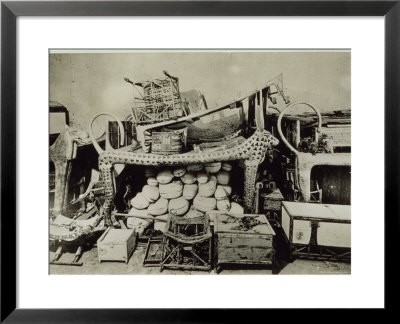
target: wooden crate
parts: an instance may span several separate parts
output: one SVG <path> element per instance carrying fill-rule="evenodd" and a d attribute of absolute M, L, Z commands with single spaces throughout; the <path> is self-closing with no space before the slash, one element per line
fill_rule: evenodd
<path fill-rule="evenodd" d="M 100 262 L 105 261 L 123 261 L 127 263 L 137 244 L 137 235 L 134 229 L 118 229 L 108 228 L 98 240 L 97 243 L 98 253 L 98 257 Z"/>
<path fill-rule="evenodd" d="M 238 225 L 237 221 L 233 222 L 230 216 L 235 214 L 212 212 L 214 217 L 215 249 L 215 254 L 217 269 L 217 273 L 223 264 L 260 265 L 269 265 L 274 266 L 274 259 L 275 253 L 273 245 L 273 240 L 275 233 L 268 221 L 265 215 L 254 215 L 244 214 L 239 216 L 253 216 L 262 223 L 247 231 L 234 229 Z"/>
<path fill-rule="evenodd" d="M 184 149 L 186 132 L 184 131 L 172 131 L 170 132 L 152 132 L 152 138 L 151 151 L 152 153 L 167 154 L 175 154 L 182 153 Z"/>
<path fill-rule="evenodd" d="M 351 228 L 350 205 L 339 205 L 311 203 L 288 202 L 284 201 L 282 204 L 282 218 L 281 225 L 287 240 L 292 258 L 297 257 L 316 259 L 350 260 L 351 242 Z"/>

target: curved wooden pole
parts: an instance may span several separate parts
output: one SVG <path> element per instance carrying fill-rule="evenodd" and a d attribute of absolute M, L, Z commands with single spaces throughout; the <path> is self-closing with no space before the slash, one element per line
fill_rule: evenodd
<path fill-rule="evenodd" d="M 286 145 L 289 149 L 297 155 L 299 154 L 299 151 L 291 145 L 284 135 L 282 131 L 281 124 L 282 119 L 287 110 L 297 105 L 305 105 L 311 108 L 317 114 L 318 118 L 318 132 L 322 131 L 321 130 L 322 118 L 320 113 L 318 109 L 312 105 L 308 103 L 304 102 L 295 102 L 285 107 L 287 108 L 283 109 L 278 118 L 277 124 L 278 132 L 282 140 Z"/>
<path fill-rule="evenodd" d="M 98 143 L 93 134 L 93 130 L 92 129 L 93 123 L 98 117 L 103 116 L 109 116 L 113 118 L 117 121 L 120 131 L 121 136 L 120 138 L 120 142 L 122 146 L 124 143 L 124 133 L 125 135 L 124 127 L 121 121 L 114 115 L 110 113 L 100 113 L 93 117 L 89 127 L 89 134 L 93 144 L 98 154 L 100 154 L 105 151 L 103 151 L 103 150 Z"/>

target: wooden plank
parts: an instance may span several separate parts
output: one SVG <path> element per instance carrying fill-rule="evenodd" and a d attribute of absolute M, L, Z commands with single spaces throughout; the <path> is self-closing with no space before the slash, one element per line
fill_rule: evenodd
<path fill-rule="evenodd" d="M 114 212 L 111 214 L 115 216 L 126 217 L 133 217 L 141 219 L 153 221 L 166 222 L 166 220 L 162 219 L 157 219 L 159 218 L 149 215 L 150 216 L 145 216 L 132 214 L 120 213 Z"/>
<path fill-rule="evenodd" d="M 330 219 L 314 217 L 295 216 L 291 218 L 295 220 L 314 221 L 326 223 L 338 223 L 351 224 L 351 220 L 335 219 Z"/>
<path fill-rule="evenodd" d="M 264 261 L 260 260 L 255 261 L 249 260 L 218 260 L 218 265 L 227 264 L 225 265 L 232 264 L 236 264 L 247 265 L 245 264 L 252 265 L 272 265 L 273 261 L 274 260 L 268 260 Z"/>
<path fill-rule="evenodd" d="M 119 223 L 121 227 L 121 229 L 127 229 L 127 228 L 123 220 L 121 219 L 120 218 Z"/>
<path fill-rule="evenodd" d="M 166 268 L 183 269 L 202 270 L 210 270 L 211 266 L 192 265 L 184 264 L 171 264 L 165 263 L 167 264 L 162 264 L 162 267 L 168 269 Z"/>
<path fill-rule="evenodd" d="M 219 243 L 221 246 L 224 245 L 231 247 L 234 247 L 249 246 L 250 243 L 252 248 L 253 247 L 260 247 L 271 246 L 272 242 L 272 236 L 268 235 L 262 235 L 264 236 L 258 235 L 249 236 L 238 234 L 219 234 Z"/>
<path fill-rule="evenodd" d="M 268 248 L 237 248 L 225 247 L 218 250 L 218 262 L 227 262 L 231 263 L 238 262 L 248 263 L 252 262 L 257 263 L 264 261 L 272 261 L 273 257 L 274 251 L 272 247 Z"/>

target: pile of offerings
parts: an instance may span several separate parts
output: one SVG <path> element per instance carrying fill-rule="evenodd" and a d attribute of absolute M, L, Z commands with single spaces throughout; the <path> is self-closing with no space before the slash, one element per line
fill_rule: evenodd
<path fill-rule="evenodd" d="M 229 198 L 232 196 L 232 188 L 230 184 L 232 165 L 227 162 L 214 162 L 202 164 L 193 164 L 186 166 L 171 168 L 145 168 L 145 174 L 147 183 L 143 187 L 131 200 L 131 208 L 129 214 L 141 217 L 154 217 L 156 230 L 164 230 L 165 222 L 169 213 L 184 217 L 197 217 L 209 211 L 215 210 L 240 214 L 244 212 L 243 207 Z M 143 219 L 135 217 L 128 217 L 127 222 L 127 227 L 136 229 L 139 234 L 147 227 L 152 220 L 147 218 Z"/>

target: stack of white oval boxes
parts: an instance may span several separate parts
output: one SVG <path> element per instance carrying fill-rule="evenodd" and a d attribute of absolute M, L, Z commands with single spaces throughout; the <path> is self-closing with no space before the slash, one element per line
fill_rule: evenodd
<path fill-rule="evenodd" d="M 235 202 L 231 202 L 229 197 L 232 193 L 232 189 L 229 185 L 231 176 L 232 164 L 225 162 L 215 162 L 203 164 L 193 164 L 186 167 L 170 168 L 159 169 L 153 168 L 148 168 L 144 171 L 148 182 L 142 189 L 131 201 L 132 207 L 129 214 L 140 216 L 155 216 L 155 228 L 164 231 L 165 227 L 165 222 L 156 222 L 161 218 L 165 220 L 169 213 L 174 213 L 179 216 L 186 217 L 196 217 L 201 215 L 208 211 L 215 210 L 236 213 L 243 213 L 243 207 Z M 138 229 L 143 228 L 150 222 L 133 217 L 129 217 L 127 223 L 128 227 Z"/>

